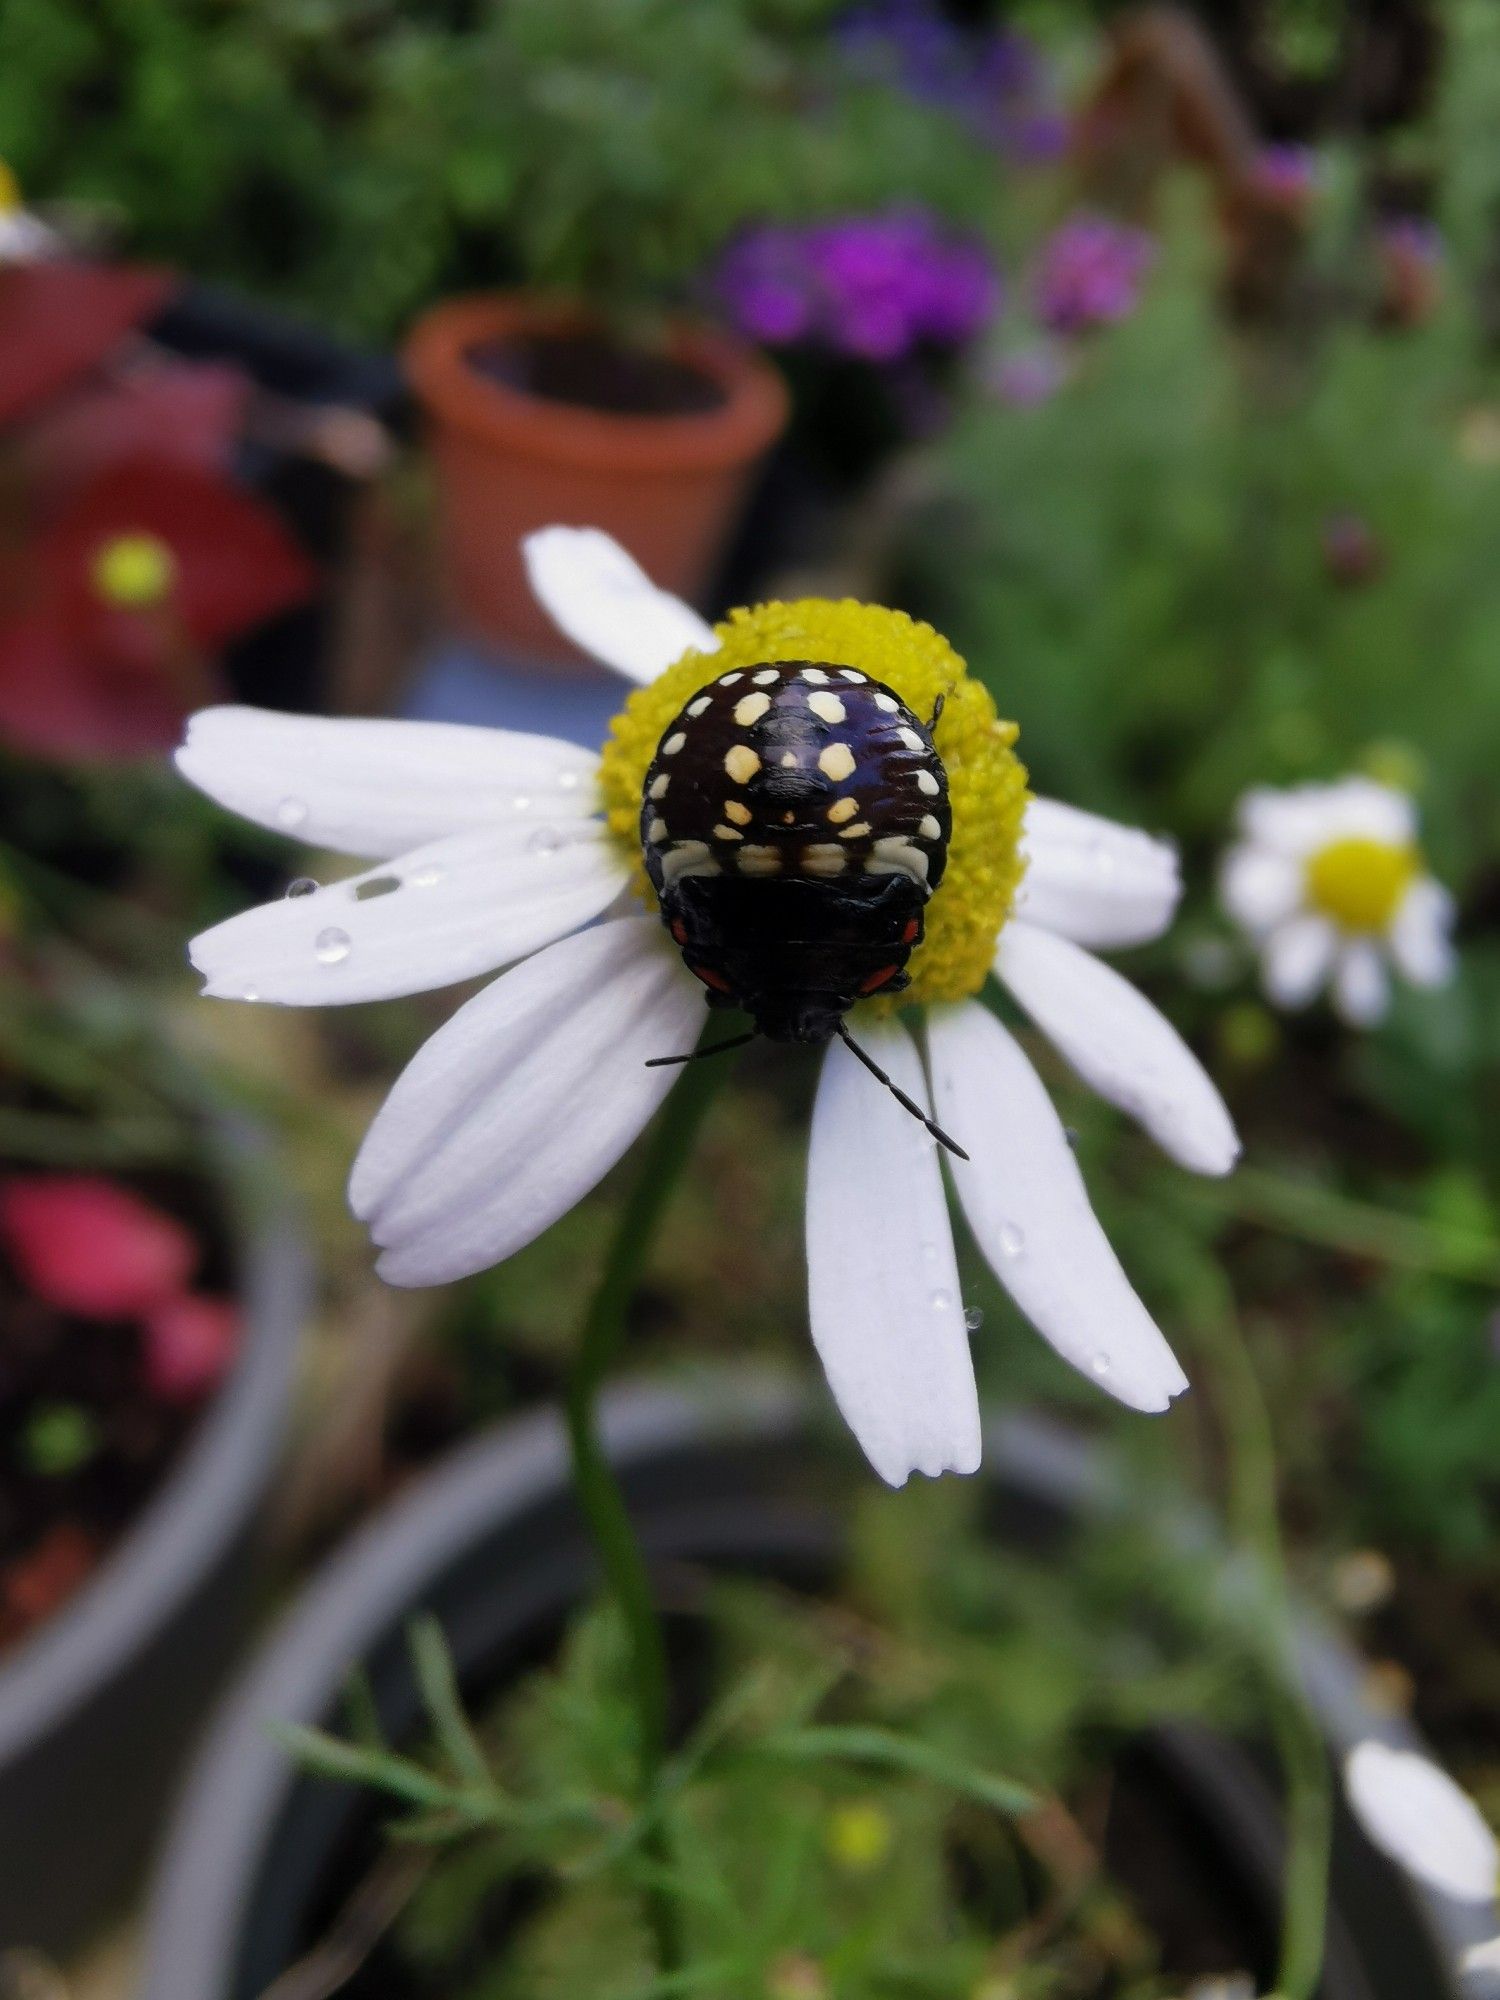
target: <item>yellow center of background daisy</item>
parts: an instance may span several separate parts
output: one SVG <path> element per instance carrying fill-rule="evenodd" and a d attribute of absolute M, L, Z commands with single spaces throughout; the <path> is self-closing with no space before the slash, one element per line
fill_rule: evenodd
<path fill-rule="evenodd" d="M 967 674 L 963 660 L 933 628 L 897 611 L 851 601 L 807 600 L 739 609 L 715 628 L 720 648 L 711 655 L 691 650 L 651 683 L 635 692 L 615 720 L 602 753 L 601 782 L 610 829 L 639 864 L 642 792 L 648 768 L 667 726 L 703 687 L 726 671 L 797 660 L 854 668 L 889 687 L 920 719 L 931 717 L 941 695 L 945 703 L 932 737 L 947 774 L 952 823 L 946 874 L 926 907 L 925 937 L 908 962 L 912 984 L 901 996 L 877 997 L 861 1004 L 882 1013 L 909 1005 L 963 999 L 978 991 L 990 969 L 996 941 L 1024 870 L 1019 837 L 1027 795 L 1025 770 L 1014 752 L 1018 726 L 998 718 L 990 693 Z M 637 867 L 636 886 L 645 901 L 653 900 L 643 867 Z"/>
<path fill-rule="evenodd" d="M 1421 864 L 1416 849 L 1363 837 L 1350 837 L 1330 843 L 1307 860 L 1305 874 L 1307 898 L 1314 907 L 1344 929 L 1359 932 L 1382 933 L 1388 929 Z"/>

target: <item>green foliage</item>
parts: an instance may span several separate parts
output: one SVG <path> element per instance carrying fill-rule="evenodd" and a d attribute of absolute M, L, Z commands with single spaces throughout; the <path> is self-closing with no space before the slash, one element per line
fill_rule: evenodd
<path fill-rule="evenodd" d="M 834 0 L 473 0 L 103 0 L 12 0 L 0 17 L 0 150 L 35 197 L 85 199 L 121 214 L 133 246 L 289 301 L 350 330 L 385 336 L 438 292 L 505 278 L 580 293 L 613 313 L 638 318 L 685 298 L 704 264 L 742 221 L 925 196 L 967 212 L 982 192 L 981 162 L 943 120 L 884 90 L 854 85 L 834 67 L 824 32 Z"/>
<path fill-rule="evenodd" d="M 477 1740 L 461 1713 L 437 1627 L 414 1627 L 413 1644 L 433 1740 L 417 1758 L 391 1750 L 364 1724 L 355 1740 L 287 1731 L 288 1745 L 314 1773 L 374 1785 L 402 1809 L 392 1832 L 436 1850 L 390 1944 L 416 1991 L 463 2000 L 585 1991 L 612 2000 L 698 1991 L 733 2000 L 807 1991 L 863 2000 L 985 1991 L 984 1980 L 1018 1976 L 1017 1995 L 1063 2000 L 1108 1988 L 1125 2000 L 1164 1996 L 1148 1927 L 1104 1866 L 1092 1832 L 1115 1750 L 1135 1727 L 1182 1712 L 1246 1715 L 1255 1674 L 1231 1632 L 1206 1617 L 1201 1558 L 1163 1555 L 1161 1539 L 1113 1529 L 1084 1538 L 1061 1564 L 1004 1553 L 971 1528 L 967 1495 L 941 1491 L 872 1499 L 859 1512 L 858 1550 L 844 1601 L 810 1599 L 760 1583 L 712 1582 L 674 1624 L 679 1659 L 702 1689 L 654 1800 L 636 1803 L 633 1713 L 620 1626 L 608 1611 L 577 1618 L 555 1663 L 507 1694 Z M 638 1908 L 663 1868 L 683 1911 L 688 1950 L 681 1973 L 654 1978 Z M 652 1861 L 647 1828 L 660 1829 L 666 1864 Z"/>

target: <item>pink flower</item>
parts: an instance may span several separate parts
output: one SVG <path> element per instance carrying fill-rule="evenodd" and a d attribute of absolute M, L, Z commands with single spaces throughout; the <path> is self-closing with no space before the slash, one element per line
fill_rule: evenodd
<path fill-rule="evenodd" d="M 19 1176 L 0 1184 L 0 1243 L 27 1289 L 58 1310 L 98 1319 L 125 1318 L 148 1310 L 182 1290 L 198 1260 L 198 1246 L 185 1226 L 119 1185 L 100 1176 L 71 1175 Z"/>
<path fill-rule="evenodd" d="M 230 1301 L 185 1293 L 155 1306 L 147 1315 L 143 1325 L 145 1378 L 149 1391 L 163 1401 L 185 1403 L 199 1401 L 217 1387 L 230 1368 L 238 1348 L 240 1333 L 239 1312 Z"/>

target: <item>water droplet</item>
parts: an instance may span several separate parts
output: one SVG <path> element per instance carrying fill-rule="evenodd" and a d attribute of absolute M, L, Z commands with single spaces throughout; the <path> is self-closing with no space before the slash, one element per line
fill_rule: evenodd
<path fill-rule="evenodd" d="M 978 1331 L 983 1324 L 984 1314 L 982 1309 L 977 1307 L 969 1307 L 964 1314 L 964 1323 L 967 1331 L 971 1333 Z"/>
<path fill-rule="evenodd" d="M 930 1294 L 929 1303 L 932 1310 L 936 1312 L 945 1312 L 952 1306 L 953 1301 L 951 1293 L 943 1289 L 937 1289 Z"/>
<path fill-rule="evenodd" d="M 578 788 L 580 781 L 579 773 L 575 770 L 565 769 L 558 773 L 555 781 L 558 788 L 565 791 L 573 791 Z"/>
<path fill-rule="evenodd" d="M 260 998 L 260 991 L 255 985 L 250 984 L 243 987 L 242 998 L 248 1002 L 257 1002 Z"/>
<path fill-rule="evenodd" d="M 298 899 L 315 893 L 319 885 L 315 879 L 310 877 L 298 877 L 289 882 L 284 895 L 288 899 Z"/>
<path fill-rule="evenodd" d="M 280 800 L 276 807 L 274 816 L 278 827 L 288 831 L 295 830 L 305 823 L 308 817 L 309 809 L 305 801 L 295 797 L 289 796 Z"/>
<path fill-rule="evenodd" d="M 937 1242 L 928 1240 L 921 1244 L 921 1254 L 925 1262 L 935 1262 L 939 1255 L 939 1246 Z"/>
<path fill-rule="evenodd" d="M 1011 1259 L 1020 1257 L 1025 1252 L 1026 1242 L 1024 1232 L 1018 1225 L 1010 1222 L 1001 1224 L 998 1234 L 998 1245 L 1000 1253 L 1003 1257 Z"/>
<path fill-rule="evenodd" d="M 511 805 L 514 812 L 523 813 L 530 809 L 533 802 L 530 795 L 518 794 L 512 798 Z"/>
<path fill-rule="evenodd" d="M 415 870 L 406 878 L 412 886 L 423 888 L 436 886 L 444 879 L 445 871 L 441 866 L 429 864 Z"/>
<path fill-rule="evenodd" d="M 1101 1350 L 1094 1353 L 1090 1358 L 1090 1369 L 1095 1376 L 1102 1379 L 1110 1373 L 1112 1363 L 1108 1354 Z"/>
<path fill-rule="evenodd" d="M 529 850 L 539 853 L 553 853 L 564 844 L 564 836 L 556 827 L 544 826 L 535 830 L 529 837 L 527 844 Z"/>
<path fill-rule="evenodd" d="M 337 927 L 328 927 L 318 933 L 314 943 L 315 956 L 320 963 L 331 966 L 343 962 L 349 955 L 351 948 L 351 940 L 347 932 Z"/>

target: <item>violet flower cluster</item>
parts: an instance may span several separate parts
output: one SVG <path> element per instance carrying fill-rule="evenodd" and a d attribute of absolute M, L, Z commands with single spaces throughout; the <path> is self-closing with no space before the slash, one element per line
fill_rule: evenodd
<path fill-rule="evenodd" d="M 1045 68 L 1033 42 L 1014 29 L 972 29 L 955 22 L 932 0 L 863 0 L 841 16 L 836 29 L 837 42 L 857 72 L 951 113 L 977 140 L 1020 161 L 1055 160 L 1067 146 L 1067 125 L 1052 96 Z"/>
<path fill-rule="evenodd" d="M 1156 257 L 1156 243 L 1149 233 L 1099 214 L 1079 213 L 1062 224 L 1043 247 L 1035 274 L 1035 304 L 1040 321 L 1055 333 L 1074 334 L 1122 321 L 1134 311 L 1143 281 Z"/>
<path fill-rule="evenodd" d="M 975 239 L 946 232 L 920 210 L 876 216 L 853 216 L 807 226 L 764 224 L 748 230 L 732 244 L 720 262 L 713 287 L 734 323 L 749 336 L 769 345 L 815 344 L 880 365 L 901 361 L 919 349 L 961 347 L 991 323 L 1001 305 L 1000 275 L 984 246 Z"/>

